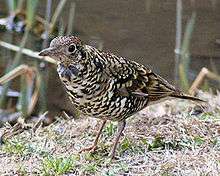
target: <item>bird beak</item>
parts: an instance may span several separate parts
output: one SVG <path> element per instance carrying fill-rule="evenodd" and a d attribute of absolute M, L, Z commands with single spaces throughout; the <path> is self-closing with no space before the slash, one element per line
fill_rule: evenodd
<path fill-rule="evenodd" d="M 57 49 L 53 48 L 45 48 L 47 49 L 43 49 L 41 52 L 40 50 L 39 56 L 52 56 L 56 51 L 55 50 Z"/>

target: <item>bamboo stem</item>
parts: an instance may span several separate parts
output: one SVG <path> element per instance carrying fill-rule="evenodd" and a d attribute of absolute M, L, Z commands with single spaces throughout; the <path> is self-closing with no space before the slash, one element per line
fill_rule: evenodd
<path fill-rule="evenodd" d="M 179 77 L 178 75 L 178 71 L 180 60 L 181 40 L 182 42 L 182 0 L 177 0 L 176 5 L 176 38 L 175 55 L 175 66 L 174 71 L 175 83 L 178 84 Z"/>
<path fill-rule="evenodd" d="M 70 7 L 69 16 L 67 30 L 67 35 L 70 35 L 72 33 L 74 24 L 75 10 L 76 5 L 75 2 L 72 2 Z"/>
<path fill-rule="evenodd" d="M 25 92 L 29 89 L 23 87 L 23 86 L 28 87 L 30 87 L 30 85 L 36 76 L 36 81 L 34 93 L 32 95 L 30 99 L 28 99 L 28 103 L 24 102 L 23 103 L 27 105 L 25 109 L 23 106 L 21 106 L 23 113 L 24 116 L 29 116 L 33 111 L 39 97 L 39 92 L 41 83 L 40 82 L 40 77 L 38 76 L 36 68 L 27 66 L 27 65 L 22 64 L 24 65 L 21 65 L 12 70 L 0 78 L 0 84 L 5 84 L 10 81 L 11 81 L 17 77 L 20 76 L 22 76 L 22 81 L 21 79 L 23 89 L 21 90 L 25 91 L 22 93 L 27 93 Z M 26 99 L 27 97 L 25 96 L 23 98 L 23 102 L 25 97 Z"/>
<path fill-rule="evenodd" d="M 10 71 L 16 67 L 20 64 L 22 54 L 22 50 L 24 47 L 27 41 L 29 34 L 30 30 L 29 32 L 28 28 L 25 32 L 25 33 L 22 39 L 20 47 L 18 47 L 18 50 L 16 54 L 12 64 L 11 67 L 10 67 L 6 69 L 6 73 Z M 10 84 L 10 82 L 6 82 L 8 83 L 4 84 L 2 92 L 0 99 L 0 108 L 4 108 L 4 107 L 6 103 L 7 96 L 6 95 L 8 91 Z"/>
<path fill-rule="evenodd" d="M 57 7 L 51 21 L 50 28 L 51 26 L 50 31 L 51 34 L 54 28 L 56 23 L 59 16 L 62 11 L 63 7 L 65 6 L 66 0 L 61 0 L 57 6 Z"/>
<path fill-rule="evenodd" d="M 35 58 L 41 61 L 45 61 L 53 64 L 56 64 L 56 61 L 50 57 L 46 56 L 47 57 L 43 57 L 38 55 L 39 53 L 40 52 L 36 52 L 26 48 L 22 48 L 21 50 L 22 54 L 29 56 L 33 58 Z M 3 41 L 0 41 L 0 46 L 2 46 L 3 47 L 11 50 L 17 52 L 20 50 L 20 47 L 17 46 Z"/>
<path fill-rule="evenodd" d="M 0 84 L 4 84 L 8 82 L 9 81 L 10 81 L 18 76 L 22 75 L 22 74 L 26 73 L 26 71 L 29 67 L 26 65 L 21 65 L 19 66 L 7 73 L 3 76 L 0 78 Z"/>

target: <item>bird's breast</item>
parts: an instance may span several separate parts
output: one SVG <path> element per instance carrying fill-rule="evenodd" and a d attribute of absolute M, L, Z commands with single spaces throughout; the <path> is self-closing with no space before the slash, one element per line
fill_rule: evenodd
<path fill-rule="evenodd" d="M 70 69 L 64 70 L 60 68 L 58 72 L 61 80 L 64 84 L 67 90 L 67 92 L 71 101 L 76 107 L 79 110 L 84 114 L 90 116 L 101 119 L 105 118 L 111 120 L 118 120 L 121 118 L 127 117 L 139 110 L 139 107 L 143 107 L 146 102 L 144 101 L 140 101 L 136 98 L 131 96 L 127 96 L 119 95 L 117 92 L 118 87 L 117 86 L 117 79 L 107 77 L 100 72 L 94 74 L 88 71 L 83 74 L 79 71 L 77 74 L 73 74 L 73 71 Z"/>

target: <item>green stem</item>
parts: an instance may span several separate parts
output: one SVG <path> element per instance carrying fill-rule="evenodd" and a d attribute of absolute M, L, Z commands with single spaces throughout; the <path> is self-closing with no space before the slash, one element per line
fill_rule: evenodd
<path fill-rule="evenodd" d="M 23 74 L 21 77 L 21 89 L 20 100 L 21 110 L 20 108 L 22 115 L 23 116 L 21 117 L 26 118 L 28 114 L 28 103 L 27 90 L 28 92 L 27 87 L 27 83 L 26 78 Z"/>
<path fill-rule="evenodd" d="M 23 36 L 19 51 L 16 54 L 13 62 L 11 66 L 6 69 L 6 73 L 7 73 L 12 70 L 20 64 L 21 60 L 22 53 L 22 49 L 23 49 L 27 41 L 29 34 L 30 31 L 28 30 L 26 30 L 24 36 Z M 7 93 L 11 83 L 11 81 L 7 82 L 7 83 L 3 85 L 3 88 L 2 93 L 0 97 L 0 108 L 4 108 L 6 104 L 7 97 Z"/>

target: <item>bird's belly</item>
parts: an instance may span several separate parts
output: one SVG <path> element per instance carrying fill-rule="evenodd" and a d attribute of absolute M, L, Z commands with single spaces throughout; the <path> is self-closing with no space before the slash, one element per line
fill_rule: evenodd
<path fill-rule="evenodd" d="M 99 96 L 101 97 L 94 98 L 93 100 L 89 101 L 88 102 L 78 106 L 78 108 L 82 113 L 95 118 L 105 119 L 112 120 L 118 120 L 126 115 L 129 109 L 127 107 L 127 98 L 120 99 L 113 101 L 112 101 L 104 96 Z"/>
<path fill-rule="evenodd" d="M 95 118 L 113 120 L 118 121 L 120 120 L 128 117 L 141 109 L 146 106 L 147 100 L 140 100 L 134 97 L 120 96 L 116 94 L 114 88 L 108 87 L 108 90 L 105 90 L 105 88 L 102 88 L 101 85 L 97 84 L 91 84 L 87 83 L 87 84 L 82 83 L 78 84 L 73 82 L 71 84 L 68 82 L 64 83 L 67 89 L 67 92 L 71 101 L 76 107 L 79 111 L 80 111 L 85 115 L 90 116 Z"/>
<path fill-rule="evenodd" d="M 122 119 L 124 119 L 130 116 L 141 109 L 146 106 L 147 101 L 137 101 L 134 99 L 127 97 L 123 97 L 119 96 L 117 97 L 113 97 L 115 96 L 112 92 L 107 92 L 107 94 L 104 94 L 100 96 L 95 96 L 94 94 L 94 97 L 88 101 L 82 101 L 77 106 L 76 104 L 77 109 L 81 111 L 84 114 L 88 116 L 101 119 L 105 119 L 109 120 L 118 121 Z"/>
<path fill-rule="evenodd" d="M 119 97 L 111 98 L 115 95 L 113 91 L 97 91 L 90 94 L 89 95 L 82 92 L 82 90 L 85 90 L 80 86 L 76 86 L 70 85 L 72 86 L 66 86 L 69 97 L 72 102 L 76 107 L 79 111 L 80 111 L 85 115 L 90 116 L 96 118 L 114 120 L 119 120 L 117 119 L 123 117 L 128 114 L 130 101 L 128 98 L 124 97 Z"/>

